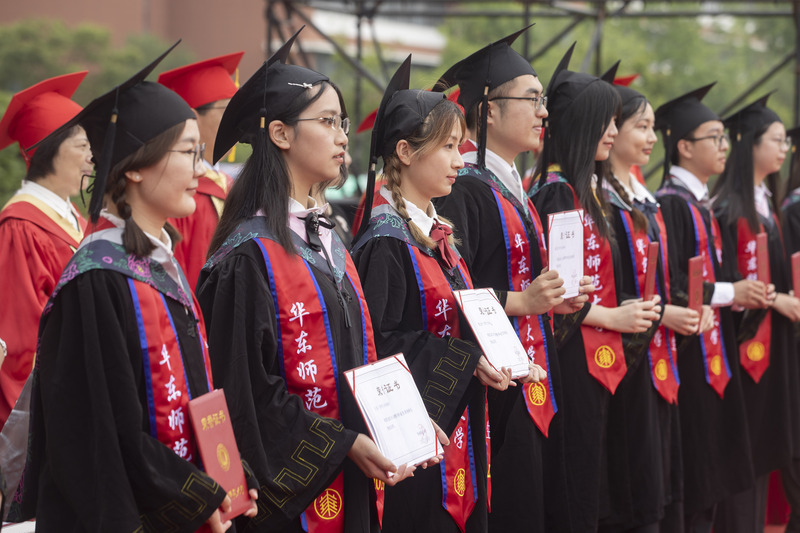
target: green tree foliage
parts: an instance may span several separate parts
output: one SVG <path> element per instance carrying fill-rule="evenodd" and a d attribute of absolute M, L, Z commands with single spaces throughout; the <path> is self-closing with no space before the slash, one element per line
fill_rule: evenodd
<path fill-rule="evenodd" d="M 89 73 L 72 98 L 83 105 L 129 77 L 161 53 L 171 44 L 149 35 L 132 36 L 122 47 L 112 46 L 110 30 L 87 24 L 70 29 L 61 22 L 50 20 L 27 20 L 14 24 L 0 27 L 0 114 L 4 113 L 13 94 L 50 77 L 87 69 Z M 0 152 L 0 207 L 19 186 L 25 172 L 25 165 L 16 143 Z M 150 79 L 155 79 L 158 73 L 190 62 L 194 59 L 188 51 L 179 47 L 165 59 Z"/>

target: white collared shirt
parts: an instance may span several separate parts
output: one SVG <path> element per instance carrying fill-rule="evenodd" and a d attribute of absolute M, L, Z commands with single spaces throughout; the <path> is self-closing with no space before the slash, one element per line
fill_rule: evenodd
<path fill-rule="evenodd" d="M 677 165 L 670 166 L 670 174 L 687 188 L 695 197 L 699 201 L 705 201 L 709 199 L 709 194 L 707 184 L 702 183 L 696 176 L 689 171 Z M 721 307 L 733 305 L 734 293 L 733 283 L 728 282 L 716 282 L 711 301 L 711 305 L 715 307 Z"/>
<path fill-rule="evenodd" d="M 289 197 L 288 214 L 288 220 L 290 229 L 299 236 L 304 242 L 308 243 L 305 226 L 305 221 L 300 219 L 304 218 L 313 211 L 322 217 L 328 207 L 327 203 L 322 206 L 318 206 L 314 198 L 309 196 L 308 203 L 311 207 L 304 206 L 293 198 Z M 319 230 L 320 239 L 332 262 L 332 230 L 320 225 Z"/>
<path fill-rule="evenodd" d="M 145 232 L 147 237 L 155 247 L 149 256 L 150 259 L 160 264 L 168 275 L 183 289 L 187 296 L 192 294 L 190 287 L 183 283 L 182 275 L 178 274 L 181 270 L 173 255 L 171 238 L 162 227 L 160 238 Z M 115 227 L 98 231 L 90 234 L 81 242 L 79 249 L 91 242 L 100 238 L 122 246 L 122 236 L 125 225 L 125 221 L 119 217 L 103 209 L 99 215 L 112 223 Z"/>
<path fill-rule="evenodd" d="M 514 163 L 510 164 L 503 159 L 491 150 L 486 149 L 485 163 L 487 167 L 499 180 L 520 202 L 527 210 L 527 199 L 523 187 L 521 178 Z M 462 157 L 465 163 L 469 163 L 476 164 L 478 155 L 477 151 L 465 153 Z"/>
<path fill-rule="evenodd" d="M 60 216 L 72 225 L 76 231 L 81 231 L 77 215 L 71 202 L 62 198 L 54 192 L 35 182 L 27 180 L 23 180 L 21 187 L 15 194 L 26 194 L 34 197 L 43 202 Z"/>
<path fill-rule="evenodd" d="M 754 196 L 756 211 L 763 217 L 769 219 L 771 216 L 771 209 L 770 204 L 772 193 L 763 182 L 759 185 L 754 187 Z"/>
<path fill-rule="evenodd" d="M 429 203 L 430 215 L 405 198 L 403 198 L 405 203 L 406 211 L 414 224 L 420 229 L 423 234 L 429 236 L 434 224 L 437 222 L 442 223 L 438 220 L 438 216 L 432 203 Z M 392 206 L 397 209 L 392 197 L 391 192 L 383 185 L 378 193 Z"/>
<path fill-rule="evenodd" d="M 644 185 L 640 183 L 636 177 L 631 174 L 630 179 L 631 187 L 619 180 L 617 180 L 618 182 L 628 195 L 630 199 L 644 203 L 657 203 L 656 199 Z"/>
<path fill-rule="evenodd" d="M 670 166 L 670 174 L 682 184 L 694 195 L 697 200 L 702 202 L 709 199 L 709 193 L 707 185 L 703 183 L 691 172 L 677 165 Z"/>

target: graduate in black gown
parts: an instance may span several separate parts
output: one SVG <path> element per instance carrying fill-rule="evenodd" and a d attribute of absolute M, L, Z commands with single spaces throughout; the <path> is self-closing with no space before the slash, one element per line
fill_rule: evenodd
<path fill-rule="evenodd" d="M 487 532 L 487 454 L 491 449 L 486 424 L 486 386 L 505 391 L 511 378 L 511 369 L 493 369 L 471 336 L 468 324 L 461 318 L 453 291 L 473 288 L 465 264 L 456 251 L 450 223 L 438 215 L 430 200 L 448 194 L 463 162 L 458 150 L 464 126 L 463 116 L 456 105 L 437 92 L 407 90 L 410 59 L 401 66 L 386 91 L 374 125 L 371 165 L 381 156 L 384 161 L 382 186 L 356 243 L 353 252 L 373 319 L 379 358 L 404 353 L 432 418 L 451 436 L 440 468 L 415 472 L 415 479 L 387 489 L 383 531 Z M 459 489 L 459 471 L 470 471 L 466 489 Z M 525 381 L 539 380 L 541 368 L 529 363 L 533 370 Z M 373 197 L 375 173 L 371 170 L 366 197 Z"/>
<path fill-rule="evenodd" d="M 734 359 L 742 365 L 742 384 L 750 434 L 752 459 L 756 483 L 754 489 L 730 498 L 718 510 L 717 527 L 730 531 L 751 531 L 765 522 L 768 479 L 771 472 L 789 464 L 797 446 L 793 441 L 793 416 L 797 416 L 795 345 L 791 321 L 800 320 L 800 300 L 789 294 L 789 264 L 785 254 L 778 214 L 772 191 L 776 191 L 780 170 L 789 148 L 785 128 L 777 115 L 766 106 L 767 95 L 723 120 L 732 139 L 732 150 L 713 192 L 713 209 L 720 226 L 726 260 L 722 265 L 726 279 L 760 279 L 760 268 L 767 273 L 768 306 L 764 308 L 733 312 L 739 350 Z M 768 265 L 763 265 L 757 251 L 756 235 L 763 232 L 767 234 Z"/>
<path fill-rule="evenodd" d="M 221 523 L 218 508 L 231 506 L 224 489 L 202 471 L 187 409 L 188 401 L 207 392 L 213 387 L 202 318 L 181 268 L 172 256 L 171 239 L 165 228 L 168 217 L 188 216 L 195 210 L 194 194 L 202 168 L 202 148 L 193 111 L 176 95 L 159 84 L 142 81 L 164 57 L 165 53 L 134 77 L 93 102 L 62 128 L 80 124 L 87 131 L 98 166 L 90 209 L 93 226 L 66 268 L 43 314 L 33 381 L 30 446 L 21 502 L 21 519 L 37 517 L 37 531 L 196 531 L 205 523 L 212 532 L 225 531 L 232 523 Z M 255 515 L 255 503 L 248 514 Z"/>
<path fill-rule="evenodd" d="M 619 131 L 610 154 L 612 174 L 604 183 L 604 191 L 613 215 L 613 224 L 623 275 L 620 289 L 623 299 L 641 299 L 646 271 L 657 267 L 655 288 L 661 299 L 664 311 L 659 322 L 644 333 L 622 335 L 628 369 L 610 403 L 608 437 L 610 502 L 611 514 L 601 520 L 601 531 L 671 531 L 662 521 L 682 499 L 682 472 L 677 397 L 679 382 L 673 329 L 686 336 L 696 333 L 700 325 L 700 315 L 696 311 L 669 303 L 668 252 L 663 220 L 658 203 L 643 184 L 631 172 L 632 166 L 646 166 L 657 139 L 654 128 L 654 114 L 652 106 L 642 94 L 626 86 L 614 85 L 622 101 L 622 110 L 617 122 Z M 647 263 L 646 247 L 651 241 L 660 244 L 656 265 Z M 712 318 L 708 308 L 707 319 Z"/>
<path fill-rule="evenodd" d="M 786 132 L 787 137 L 791 143 L 791 151 L 788 177 L 786 181 L 785 193 L 781 203 L 781 219 L 783 231 L 783 237 L 788 263 L 791 267 L 791 256 L 800 251 L 800 151 L 796 150 L 800 142 L 800 128 L 796 127 Z M 781 469 L 781 477 L 785 495 L 791 510 L 790 518 L 785 531 L 795 533 L 800 531 L 800 456 L 797 452 L 797 448 L 800 442 L 798 435 L 798 424 L 793 424 L 793 430 L 794 446 L 795 450 L 792 462 L 789 466 Z M 794 324 L 794 331 L 795 351 L 800 343 L 800 326 Z M 790 267 L 788 281 L 794 288 L 795 273 Z M 795 380 L 800 373 L 796 371 L 793 375 Z"/>
<path fill-rule="evenodd" d="M 510 47 L 524 29 L 482 49 L 454 65 L 436 82 L 439 89 L 459 85 L 458 103 L 464 106 L 468 130 L 476 135 L 470 140 L 478 149 L 465 155 L 465 168 L 460 171 L 450 194 L 435 201 L 436 210 L 454 223 L 459 248 L 475 287 L 490 287 L 499 293 L 519 335 L 532 360 L 547 370 L 547 381 L 502 392 L 490 390 L 488 396 L 492 444 L 492 511 L 489 517 L 489 531 L 567 531 L 571 529 L 569 511 L 554 504 L 567 501 L 561 421 L 560 372 L 548 312 L 555 307 L 559 312 L 570 312 L 586 303 L 586 294 L 564 303 L 563 282 L 556 271 L 545 271 L 547 260 L 539 216 L 525 194 L 514 160 L 521 153 L 538 148 L 542 121 L 548 113 L 541 83 L 529 62 Z M 506 293 L 530 288 L 539 297 L 532 309 L 522 312 L 509 309 Z"/>
<path fill-rule="evenodd" d="M 216 386 L 226 390 L 235 434 L 243 457 L 250 463 L 260 482 L 259 515 L 247 525 L 246 531 L 367 533 L 379 530 L 375 495 L 383 496 L 382 483 L 393 485 L 412 473 L 414 467 L 397 469 L 379 451 L 367 434 L 363 419 L 341 373 L 376 360 L 370 318 L 350 256 L 320 214 L 325 210 L 311 198 L 314 189 L 340 177 L 350 124 L 339 91 L 326 76 L 305 68 L 285 63 L 296 34 L 234 94 L 221 121 L 215 147 L 215 162 L 239 140 L 250 143 L 254 150 L 230 192 L 198 285 L 198 298 L 207 320 Z"/>
<path fill-rule="evenodd" d="M 666 154 L 665 179 L 656 194 L 665 222 L 668 243 L 671 301 L 677 305 L 688 305 L 688 270 L 690 257 L 701 256 L 703 263 L 703 304 L 712 305 L 714 324 L 710 330 L 691 336 L 677 335 L 678 355 L 678 371 L 681 381 L 679 400 L 683 461 L 685 527 L 687 532 L 711 531 L 717 502 L 752 486 L 753 479 L 748 428 L 744 409 L 739 366 L 736 362 L 737 345 L 730 313 L 731 303 L 759 308 L 766 303 L 766 287 L 762 282 L 743 280 L 733 284 L 724 279 L 719 263 L 725 261 L 718 229 L 709 209 L 707 184 L 709 177 L 723 171 L 728 144 L 720 118 L 700 101 L 713 85 L 708 85 L 666 103 L 656 110 L 656 128 L 662 131 Z"/>
<path fill-rule="evenodd" d="M 609 514 L 609 492 L 606 455 L 606 435 L 609 398 L 625 374 L 626 365 L 620 332 L 639 333 L 648 330 L 661 314 L 657 296 L 646 302 L 638 300 L 621 305 L 620 259 L 613 241 L 613 230 L 606 215 L 609 209 L 601 192 L 602 184 L 609 172 L 607 160 L 617 132 L 614 120 L 619 111 L 620 99 L 613 87 L 599 78 L 567 70 L 574 44 L 562 59 L 548 85 L 550 116 L 546 125 L 543 151 L 538 164 L 540 174 L 531 191 L 531 196 L 544 221 L 552 213 L 583 208 L 584 242 L 584 274 L 592 276 L 595 289 L 591 302 L 575 313 L 556 318 L 554 329 L 561 366 L 564 395 L 564 427 L 569 500 L 566 504 L 575 531 L 596 531 L 600 518 Z"/>

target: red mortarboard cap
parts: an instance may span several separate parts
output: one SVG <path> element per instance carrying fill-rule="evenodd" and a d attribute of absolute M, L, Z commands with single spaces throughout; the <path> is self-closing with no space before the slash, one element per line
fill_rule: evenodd
<path fill-rule="evenodd" d="M 88 72 L 83 71 L 47 79 L 14 95 L 11 100 L 0 122 L 0 150 L 15 142 L 19 143 L 21 153 L 27 162 L 35 152 L 34 146 L 81 111 L 82 107 L 70 99 Z"/>
<path fill-rule="evenodd" d="M 209 59 L 164 72 L 158 77 L 158 82 L 177 93 L 194 109 L 219 100 L 229 99 L 236 93 L 237 88 L 231 77 L 234 73 L 244 53 L 243 51 Z"/>

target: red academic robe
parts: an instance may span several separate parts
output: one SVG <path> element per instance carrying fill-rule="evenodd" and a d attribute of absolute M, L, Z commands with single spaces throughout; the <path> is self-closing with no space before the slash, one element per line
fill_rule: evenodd
<path fill-rule="evenodd" d="M 58 281 L 64 267 L 72 256 L 83 236 L 83 231 L 77 231 L 51 208 L 33 196 L 20 194 L 13 197 L 0 213 L 0 293 L 4 302 L 0 307 L 0 336 L 7 344 L 8 354 L 0 370 L 0 429 L 8 417 L 33 366 L 40 315 Z M 79 223 L 82 230 L 86 228 L 86 221 L 79 215 Z"/>
<path fill-rule="evenodd" d="M 224 201 L 233 182 L 229 176 L 209 169 L 204 176 L 199 178 L 198 188 L 195 198 L 197 207 L 192 215 L 178 219 L 169 218 L 169 222 L 180 232 L 183 238 L 175 247 L 174 256 L 183 269 L 187 279 L 194 292 L 199 275 L 207 259 L 206 255 L 221 214 Z"/>

